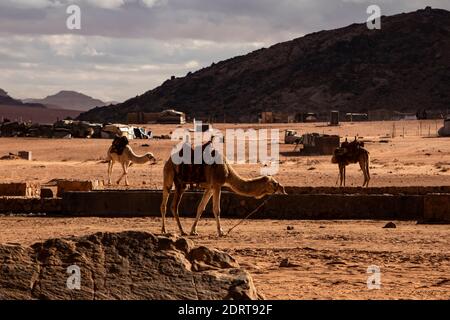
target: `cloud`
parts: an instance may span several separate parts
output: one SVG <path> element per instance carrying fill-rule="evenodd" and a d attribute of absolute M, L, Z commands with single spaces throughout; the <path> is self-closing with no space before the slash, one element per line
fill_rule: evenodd
<path fill-rule="evenodd" d="M 257 43 L 239 43 L 229 44 L 217 42 L 184 39 L 176 42 L 151 39 L 143 39 L 112 38 L 96 36 L 88 37 L 77 35 L 53 35 L 31 36 L 18 35 L 11 37 L 0 37 L 0 88 L 5 88 L 14 96 L 19 98 L 34 97 L 39 98 L 63 89 L 78 90 L 105 100 L 124 100 L 153 88 L 172 76 L 182 76 L 215 62 L 258 49 L 261 46 Z"/>
<path fill-rule="evenodd" d="M 62 89 L 76 89 L 107 100 L 122 100 L 156 87 L 172 75 L 181 76 L 215 62 L 317 31 L 345 26 L 357 22 L 365 22 L 368 17 L 366 11 L 368 5 L 375 3 L 379 5 L 384 15 L 413 11 L 428 6 L 450 9 L 450 1 L 445 0 L 244 0 L 1 0 L 0 5 L 0 86 L 18 97 L 42 97 Z M 80 5 L 82 16 L 81 30 L 67 30 L 66 25 L 66 7 L 71 4 Z"/>

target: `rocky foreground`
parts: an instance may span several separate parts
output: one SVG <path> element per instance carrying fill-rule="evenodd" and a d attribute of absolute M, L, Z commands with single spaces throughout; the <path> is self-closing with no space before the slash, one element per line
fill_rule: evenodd
<path fill-rule="evenodd" d="M 0 245 L 0 299 L 80 299 L 84 300 L 99 299 L 149 299 L 153 300 L 172 299 L 204 300 L 209 299 L 259 299 L 263 297 L 257 292 L 250 274 L 243 270 L 231 256 L 220 251 L 203 247 L 195 247 L 193 242 L 184 238 L 160 237 L 144 232 L 124 232 L 120 233 L 99 233 L 87 236 L 62 239 L 53 239 L 27 247 L 17 244 Z"/>

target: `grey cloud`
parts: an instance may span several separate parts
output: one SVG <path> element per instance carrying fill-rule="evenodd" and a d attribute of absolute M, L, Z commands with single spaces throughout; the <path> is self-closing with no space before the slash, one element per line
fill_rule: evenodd
<path fill-rule="evenodd" d="M 355 22 L 364 22 L 367 18 L 366 9 L 369 4 L 378 4 L 385 15 L 411 11 L 429 6 L 450 9 L 450 1 L 444 0 L 243 0 L 22 0 L 1 0 L 0 5 L 0 86 L 18 97 L 40 97 L 62 89 L 76 89 L 107 100 L 120 100 L 139 94 L 156 86 L 172 75 L 180 76 L 215 62 L 312 32 L 346 26 Z M 82 31 L 71 31 L 66 29 L 66 7 L 72 3 L 80 4 L 82 12 Z"/>

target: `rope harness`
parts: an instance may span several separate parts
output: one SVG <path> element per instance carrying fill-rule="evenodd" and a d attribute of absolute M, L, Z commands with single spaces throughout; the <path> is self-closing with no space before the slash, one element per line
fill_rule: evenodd
<path fill-rule="evenodd" d="M 239 222 L 229 229 L 226 233 L 227 236 L 235 229 L 240 225 L 246 220 L 250 218 L 250 217 L 258 212 L 262 207 L 266 205 L 273 196 L 274 195 L 270 195 L 266 200 L 261 203 L 258 207 L 251 212 L 245 217 L 239 221 Z"/>

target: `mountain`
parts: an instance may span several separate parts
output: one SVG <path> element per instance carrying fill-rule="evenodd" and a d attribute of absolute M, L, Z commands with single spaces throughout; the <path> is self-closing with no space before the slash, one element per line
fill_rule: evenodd
<path fill-rule="evenodd" d="M 320 112 L 339 110 L 343 112 L 364 112 L 375 109 L 385 109 L 414 112 L 422 107 L 431 110 L 446 110 L 450 105 L 450 11 L 428 8 L 422 10 L 381 18 L 382 30 L 369 30 L 365 23 L 352 25 L 339 29 L 314 33 L 303 37 L 218 63 L 181 78 L 172 78 L 153 90 L 114 106 L 96 108 L 80 115 L 79 119 L 97 121 L 125 121 L 127 113 L 136 111 L 155 112 L 170 108 L 185 112 L 192 117 L 212 117 L 219 121 L 225 118 L 229 122 L 243 122 L 256 121 L 258 112 L 264 111 L 299 112 L 303 111 Z"/>
<path fill-rule="evenodd" d="M 24 103 L 20 100 L 10 97 L 6 91 L 0 88 L 0 105 L 7 106 L 25 107 L 44 108 L 45 108 L 45 106 L 38 103 Z"/>
<path fill-rule="evenodd" d="M 104 106 L 108 104 L 98 99 L 95 99 L 89 96 L 73 91 L 61 91 L 56 94 L 48 96 L 43 99 L 26 99 L 23 101 L 29 102 L 38 103 L 46 105 L 56 109 L 66 109 L 86 111 L 98 106 Z"/>
<path fill-rule="evenodd" d="M 0 123 L 5 119 L 13 121 L 30 121 L 44 123 L 52 123 L 59 119 L 64 119 L 68 117 L 76 118 L 81 111 L 72 110 L 52 109 L 38 103 L 25 103 L 20 100 L 15 99 L 9 96 L 5 90 L 0 89 Z"/>
<path fill-rule="evenodd" d="M 57 109 L 45 108 L 39 108 L 27 105 L 18 106 L 16 105 L 0 105 L 0 124 L 4 119 L 8 119 L 11 121 L 30 121 L 34 123 L 53 123 L 58 120 L 66 119 L 67 117 L 76 118 L 80 113 L 80 111 L 72 110 Z"/>

